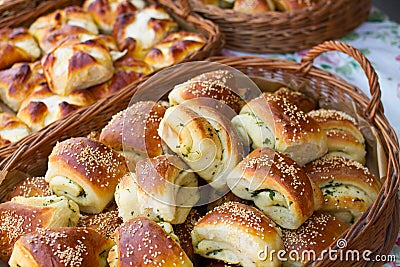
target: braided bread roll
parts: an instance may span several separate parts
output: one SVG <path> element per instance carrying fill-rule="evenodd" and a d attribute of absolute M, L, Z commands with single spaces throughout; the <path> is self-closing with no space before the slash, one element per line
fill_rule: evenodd
<path fill-rule="evenodd" d="M 344 221 L 348 223 L 354 223 L 372 204 L 379 192 L 381 186 L 379 182 L 369 170 L 356 161 L 337 156 L 327 155 L 306 165 L 304 169 L 310 179 L 314 181 L 317 186 L 321 188 L 324 198 L 324 202 L 320 210 L 328 212 Z"/>
<path fill-rule="evenodd" d="M 185 221 L 191 209 L 200 198 L 197 187 L 198 183 L 195 174 L 189 170 L 181 160 L 175 156 L 163 155 L 153 158 L 149 158 L 141 160 L 136 164 L 136 174 L 129 173 L 123 177 L 118 185 L 115 193 L 115 197 L 119 210 L 120 216 L 126 221 L 132 218 L 143 216 L 147 217 L 155 221 L 162 221 L 174 224 L 180 224 Z"/>
<path fill-rule="evenodd" d="M 268 247 L 268 251 L 274 250 L 277 251 L 283 248 L 283 245 L 280 231 L 271 220 L 260 211 L 252 207 L 242 204 L 234 202 L 227 202 L 222 205 L 209 212 L 197 222 L 192 232 L 193 245 L 196 253 L 204 257 L 220 260 L 232 264 L 238 264 L 245 267 L 266 266 L 279 266 L 280 263 L 277 257 L 272 258 L 268 257 L 264 260 L 260 259 L 259 254 Z"/>
<path fill-rule="evenodd" d="M 108 205 L 113 198 L 116 187 L 119 181 L 127 171 L 127 167 L 124 158 L 119 154 L 100 142 L 81 137 L 79 138 L 72 138 L 59 143 L 54 147 L 52 152 L 49 157 L 48 165 L 48 169 L 45 175 L 45 179 L 49 184 L 51 189 L 55 194 L 67 197 L 75 201 L 83 212 L 90 213 L 99 213 Z"/>

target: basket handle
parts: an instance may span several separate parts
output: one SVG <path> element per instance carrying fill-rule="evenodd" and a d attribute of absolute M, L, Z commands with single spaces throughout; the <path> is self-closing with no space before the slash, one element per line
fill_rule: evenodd
<path fill-rule="evenodd" d="M 366 113 L 369 117 L 372 122 L 377 111 L 383 108 L 381 101 L 381 92 L 377 74 L 376 73 L 369 60 L 357 49 L 350 45 L 337 41 L 327 41 L 310 49 L 306 55 L 302 58 L 300 70 L 303 74 L 307 74 L 312 68 L 314 59 L 324 52 L 333 51 L 339 51 L 344 53 L 352 57 L 360 64 L 366 75 L 369 83 L 371 98 L 366 108 Z"/>
<path fill-rule="evenodd" d="M 161 3 L 169 8 L 175 13 L 181 16 L 186 19 L 190 14 L 191 12 L 191 7 L 189 1 L 190 0 L 160 0 Z"/>

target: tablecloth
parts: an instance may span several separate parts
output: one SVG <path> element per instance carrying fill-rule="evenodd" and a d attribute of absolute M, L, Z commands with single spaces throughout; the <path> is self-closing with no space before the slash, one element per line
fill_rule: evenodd
<path fill-rule="evenodd" d="M 352 45 L 360 50 L 370 60 L 378 75 L 382 93 L 382 101 L 386 116 L 399 137 L 400 135 L 400 25 L 390 20 L 387 16 L 377 9 L 373 8 L 369 16 L 368 20 L 355 30 L 340 40 Z M 345 54 L 338 52 L 329 52 L 320 56 L 315 60 L 314 65 L 326 70 L 337 74 L 349 82 L 357 86 L 370 96 L 368 82 L 366 76 L 358 63 L 353 59 Z M 304 55 L 306 54 L 307 50 L 300 51 L 295 53 L 277 54 L 252 54 L 223 49 L 222 54 L 227 56 L 232 55 L 242 56 L 247 55 L 255 55 L 263 57 L 275 57 L 299 62 Z M 391 254 L 396 256 L 396 261 L 387 263 L 385 266 L 389 267 L 400 266 L 400 233 Z"/>

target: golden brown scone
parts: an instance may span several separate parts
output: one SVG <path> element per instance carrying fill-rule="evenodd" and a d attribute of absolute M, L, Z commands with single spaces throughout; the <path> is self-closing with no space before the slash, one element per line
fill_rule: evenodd
<path fill-rule="evenodd" d="M 168 155 L 162 155 L 157 157 L 144 159 L 137 162 L 135 173 L 128 173 L 120 180 L 115 193 L 115 199 L 119 209 L 119 213 L 124 221 L 137 217 L 147 217 L 155 221 L 161 221 L 173 224 L 179 224 L 184 222 L 192 207 L 196 204 L 200 197 L 197 187 L 198 183 L 196 175 L 176 156 Z"/>
<path fill-rule="evenodd" d="M 272 148 L 290 157 L 302 166 L 311 161 L 320 157 L 328 151 L 326 135 L 318 123 L 283 96 L 267 93 L 248 102 L 241 110 L 239 115 L 233 118 L 232 122 L 242 136 L 244 140 L 251 144 L 253 148 L 266 147 Z"/>
<path fill-rule="evenodd" d="M 31 133 L 31 129 L 22 121 L 17 117 L 11 114 L 7 113 L 0 113 L 0 135 L 1 139 L 10 141 L 12 143 L 17 142 Z"/>
<path fill-rule="evenodd" d="M 50 228 L 68 226 L 72 226 L 76 224 L 79 218 L 79 207 L 72 201 L 67 200 L 65 197 L 48 196 L 46 197 L 31 197 L 27 198 L 21 197 L 16 197 L 11 201 L 0 204 L 0 259 L 6 263 L 11 255 L 14 244 L 18 238 L 25 234 L 33 232 L 38 228 Z"/>
<path fill-rule="evenodd" d="M 242 159 L 246 149 L 238 135 L 234 130 L 228 118 L 222 113 L 212 107 L 205 105 L 200 100 L 190 100 L 179 105 L 168 108 L 163 119 L 161 121 L 158 131 L 160 136 L 170 149 L 185 161 L 188 166 L 215 189 L 222 192 L 227 192 L 228 188 L 226 184 L 226 176 L 236 165 Z"/>
<path fill-rule="evenodd" d="M 161 120 L 165 113 L 166 109 L 162 104 L 151 101 L 141 101 L 131 105 L 131 106 L 115 115 L 113 117 L 106 127 L 103 128 L 99 141 L 111 147 L 117 151 L 124 154 L 130 166 L 134 166 L 138 160 L 148 157 L 155 157 L 163 154 L 161 143 L 161 139 L 157 131 Z"/>
<path fill-rule="evenodd" d="M 81 137 L 79 138 L 72 138 L 59 143 L 54 147 L 52 152 L 49 157 L 48 165 L 48 169 L 45 176 L 46 181 L 49 182 L 51 190 L 58 195 L 65 196 L 75 201 L 83 212 L 90 213 L 99 213 L 111 202 L 119 179 L 123 177 L 127 171 L 127 167 L 123 156 L 119 154 L 100 142 Z"/>
<path fill-rule="evenodd" d="M 111 79 L 101 84 L 92 87 L 87 89 L 92 92 L 96 99 L 101 99 L 107 97 L 116 92 L 122 89 L 128 85 L 144 76 L 153 72 L 153 70 L 150 65 L 149 65 L 143 61 L 134 59 L 128 55 L 114 62 L 114 74 Z"/>
<path fill-rule="evenodd" d="M 246 200 L 239 197 L 232 193 L 232 191 L 229 191 L 228 193 L 223 196 L 212 202 L 207 205 L 207 211 L 209 211 L 215 208 L 216 207 L 221 205 L 227 202 L 236 202 L 244 204 L 250 206 L 252 205 L 252 201 Z"/>
<path fill-rule="evenodd" d="M 324 198 L 324 203 L 320 210 L 328 212 L 337 217 L 349 223 L 354 223 L 362 213 L 370 207 L 380 191 L 380 184 L 376 178 L 370 173 L 368 169 L 356 161 L 337 156 L 327 155 L 306 165 L 304 169 L 309 177 L 321 188 Z"/>
<path fill-rule="evenodd" d="M 108 49 L 101 44 L 101 42 L 94 40 L 90 40 L 80 43 L 66 44 L 58 47 L 43 57 L 42 62 L 43 70 L 47 81 L 51 90 L 55 93 L 61 95 L 67 95 L 71 92 L 78 89 L 84 89 L 105 82 L 113 76 L 114 72 L 113 60 Z"/>
<path fill-rule="evenodd" d="M 230 71 L 224 70 L 216 70 L 199 75 L 181 84 L 175 86 L 168 96 L 171 105 L 175 105 L 183 103 L 184 101 L 199 98 L 210 98 L 215 99 L 228 106 L 238 113 L 245 104 L 244 100 L 237 94 L 238 90 L 234 75 Z"/>
<path fill-rule="evenodd" d="M 360 162 L 361 164 L 365 164 L 366 159 L 365 140 L 361 132 L 355 119 L 344 112 L 335 110 L 320 109 L 311 111 L 308 114 L 314 119 L 319 122 L 322 128 L 325 132 L 327 136 L 328 148 L 328 153 L 334 155 L 340 156 Z"/>
<path fill-rule="evenodd" d="M 54 193 L 50 190 L 49 184 L 45 181 L 44 177 L 29 177 L 17 184 L 7 195 L 6 200 L 9 201 L 14 197 L 19 196 L 25 197 L 44 196 L 50 196 Z"/>
<path fill-rule="evenodd" d="M 278 10 L 283 11 L 292 11 L 300 9 L 311 6 L 319 2 L 319 0 L 273 0 Z"/>
<path fill-rule="evenodd" d="M 227 202 L 211 211 L 198 221 L 192 232 L 193 245 L 196 253 L 204 257 L 214 259 L 221 260 L 228 263 L 237 264 L 244 266 L 279 266 L 281 262 L 276 258 L 267 257 L 264 261 L 260 259 L 259 254 L 266 248 L 277 251 L 283 248 L 283 244 L 280 231 L 270 219 L 257 209 L 246 205 L 234 202 Z"/>
<path fill-rule="evenodd" d="M 53 31 L 58 31 L 63 25 L 74 26 L 67 28 L 71 30 L 71 35 L 79 33 L 85 33 L 98 34 L 98 29 L 90 14 L 82 9 L 81 7 L 75 6 L 70 6 L 64 9 L 57 10 L 51 13 L 40 17 L 34 22 L 30 26 L 29 30 L 32 35 L 38 40 L 40 46 L 43 51 L 48 51 L 48 46 L 46 46 L 46 36 L 49 36 Z"/>
<path fill-rule="evenodd" d="M 155 45 L 145 57 L 144 61 L 150 65 L 156 70 L 165 67 L 170 66 L 181 61 L 201 48 L 206 43 L 206 39 L 202 35 L 191 32 L 181 31 L 179 32 L 172 33 L 167 36 L 160 42 Z"/>
<path fill-rule="evenodd" d="M 10 68 L 6 70 L 0 71 L 0 97 L 3 102 L 11 109 L 16 112 L 19 110 L 22 103 L 33 91 L 36 87 L 47 82 L 44 76 L 42 67 L 40 61 L 38 61 L 34 63 L 19 63 L 15 64 Z"/>
<path fill-rule="evenodd" d="M 43 85 L 36 87 L 34 91 L 27 97 L 21 105 L 21 107 L 17 114 L 17 117 L 27 124 L 31 129 L 33 131 L 37 131 L 57 120 L 63 118 L 72 112 L 82 107 L 87 106 L 95 102 L 96 100 L 90 91 L 84 90 L 76 90 L 72 92 L 67 96 L 61 96 L 53 93 L 49 88 L 47 84 L 43 84 Z"/>
<path fill-rule="evenodd" d="M 306 220 L 311 216 L 314 211 L 314 194 L 312 185 L 307 175 L 296 162 L 283 154 L 266 147 L 256 149 L 252 152 L 241 162 L 236 167 L 228 176 L 227 181 L 228 185 L 234 194 L 244 199 L 253 200 L 256 206 L 279 225 L 285 228 L 292 229 L 296 229 Z"/>
<path fill-rule="evenodd" d="M 198 220 L 202 217 L 200 213 L 195 209 L 192 209 L 183 224 L 178 224 L 174 225 L 174 232 L 178 238 L 180 242 L 180 245 L 185 252 L 186 254 L 195 265 L 199 261 L 199 257 L 194 252 L 194 248 L 192 242 L 191 233 L 194 227 Z"/>
<path fill-rule="evenodd" d="M 24 28 L 20 27 L 21 28 L 10 29 L 12 28 L 4 28 L 0 29 L 0 70 L 9 67 L 15 63 L 20 62 L 32 62 L 39 58 L 41 54 L 40 50 L 37 43 L 31 34 Z"/>
<path fill-rule="evenodd" d="M 178 24 L 172 20 L 172 19 L 165 9 L 160 6 L 152 5 L 134 13 L 128 13 L 120 15 L 114 25 L 113 32 L 113 37 L 117 40 L 120 50 L 128 49 L 130 55 L 137 59 L 143 59 L 152 47 L 159 42 L 169 33 L 178 30 Z"/>
<path fill-rule="evenodd" d="M 91 228 L 71 227 L 63 227 L 54 229 L 38 229 L 34 232 L 23 236 L 16 243 L 11 257 L 9 263 L 11 267 L 28 267 L 51 266 L 55 267 L 76 266 L 96 266 L 103 267 L 107 266 L 107 254 L 113 245 L 112 240 L 103 236 Z"/>
<path fill-rule="evenodd" d="M 123 223 L 122 218 L 118 216 L 118 209 L 107 211 L 103 211 L 102 213 L 82 216 L 78 222 L 77 227 L 87 227 L 92 228 L 102 235 L 107 237 L 111 237 L 114 233 L 117 228 Z"/>
<path fill-rule="evenodd" d="M 302 93 L 298 91 L 294 91 L 289 89 L 285 87 L 281 87 L 281 88 L 274 92 L 272 93 L 275 95 L 280 96 L 286 98 L 289 102 L 298 107 L 301 111 L 306 112 L 316 109 L 317 105 L 316 101 L 313 98 L 309 97 Z"/>
<path fill-rule="evenodd" d="M 122 14 L 134 12 L 144 8 L 146 4 L 146 2 L 142 0 L 86 0 L 83 5 L 83 8 L 91 14 L 98 27 L 102 32 L 107 34 L 111 34 L 113 29 L 114 24 L 118 16 Z"/>
<path fill-rule="evenodd" d="M 293 257 L 287 257 L 288 261 L 283 262 L 283 266 L 301 266 L 314 258 L 306 258 L 312 255 L 304 253 L 307 251 L 314 251 L 317 258 L 319 253 L 330 246 L 340 235 L 348 229 L 347 223 L 333 216 L 319 212 L 315 212 L 309 219 L 296 230 L 291 230 L 283 229 L 283 234 L 282 238 L 287 255 L 300 256 L 298 259 L 293 259 Z M 301 256 L 304 255 L 303 258 Z"/>
<path fill-rule="evenodd" d="M 129 266 L 142 267 L 171 266 L 184 267 L 192 267 L 193 265 L 183 250 L 175 240 L 169 235 L 156 223 L 146 218 L 139 217 L 124 223 L 116 232 L 116 244 L 111 250 L 108 257 L 108 262 L 111 267 L 125 267 Z"/>
<path fill-rule="evenodd" d="M 247 13 L 251 14 L 256 13 L 262 13 L 275 10 L 274 3 L 272 0 L 236 0 L 233 6 L 233 10 L 238 11 L 243 13 Z"/>

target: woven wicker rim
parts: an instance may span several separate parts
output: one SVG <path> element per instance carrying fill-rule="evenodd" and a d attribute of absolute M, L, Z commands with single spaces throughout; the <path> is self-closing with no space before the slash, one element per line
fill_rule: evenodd
<path fill-rule="evenodd" d="M 0 6 L 0 28 L 4 27 L 21 26 L 28 25 L 39 16 L 46 14 L 57 9 L 63 8 L 70 5 L 81 5 L 84 0 L 65 0 L 51 1 L 35 0 L 28 3 L 24 0 L 14 0 L 1 5 Z M 201 60 L 211 56 L 218 55 L 224 45 L 224 40 L 218 26 L 208 20 L 201 17 L 197 14 L 192 14 L 184 17 L 168 6 L 172 6 L 169 0 L 158 1 L 154 0 L 147 0 L 151 3 L 158 3 L 165 7 L 180 25 L 183 28 L 187 27 L 204 35 L 207 39 L 207 41 L 203 47 L 179 62 L 184 62 L 196 60 Z M 21 143 L 25 143 L 24 139 L 30 140 L 29 137 L 23 139 L 15 144 L 11 144 L 0 148 L 0 159 L 4 159 L 17 146 Z M 158 70 L 148 75 L 151 76 L 161 70 Z M 118 95 L 120 91 L 116 91 L 113 95 L 109 96 Z M 133 83 L 133 84 L 137 84 L 140 80 Z M 89 107 L 85 107 L 81 109 L 86 109 Z"/>
<path fill-rule="evenodd" d="M 356 49 L 351 46 L 338 42 L 330 41 L 313 48 L 303 59 L 301 64 L 285 60 L 250 57 L 216 57 L 208 60 L 238 68 L 254 68 L 280 70 L 295 73 L 306 79 L 318 78 L 323 80 L 328 84 L 333 85 L 348 95 L 365 110 L 366 114 L 378 132 L 383 147 L 388 157 L 387 177 L 377 198 L 373 204 L 349 230 L 343 236 L 347 241 L 348 249 L 368 249 L 379 255 L 388 255 L 396 239 L 399 226 L 399 216 L 400 204 L 397 194 L 399 183 L 398 177 L 400 172 L 399 162 L 400 154 L 398 140 L 395 132 L 386 119 L 380 99 L 380 89 L 377 76 L 369 61 Z M 13 154 L 1 162 L 0 166 L 4 179 L 7 172 L 15 169 L 34 168 L 32 164 L 37 157 L 46 159 L 55 143 L 70 137 L 86 135 L 90 130 L 99 130 L 104 126 L 112 115 L 127 106 L 137 87 L 138 83 L 124 89 L 120 96 L 107 99 L 96 104 L 48 127 L 43 131 L 35 134 L 16 148 Z M 369 81 L 372 96 L 370 100 L 360 89 L 347 83 L 338 76 L 311 66 L 314 59 L 322 53 L 333 50 L 343 52 L 355 58 L 361 65 Z M 369 264 L 363 261 L 351 262 L 330 262 L 326 253 L 321 261 L 314 263 L 314 266 L 365 266 Z M 1 181 L 0 190 L 0 196 L 4 196 L 7 191 L 14 186 L 17 181 L 8 175 L 7 180 Z M 336 245 L 332 245 L 331 249 L 338 249 Z M 82 129 L 82 124 L 88 125 Z M 89 125 L 92 120 L 94 126 Z M 36 153 L 42 153 L 38 157 Z"/>

